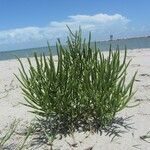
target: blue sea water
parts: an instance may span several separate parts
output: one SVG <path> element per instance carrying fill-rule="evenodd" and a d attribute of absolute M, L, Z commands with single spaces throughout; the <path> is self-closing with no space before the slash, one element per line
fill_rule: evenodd
<path fill-rule="evenodd" d="M 112 49 L 116 49 L 117 45 L 119 46 L 120 50 L 123 50 L 126 45 L 128 49 L 133 49 L 146 48 L 150 48 L 150 36 L 146 37 L 141 37 L 135 38 L 121 39 L 109 41 L 105 41 L 97 42 L 97 47 L 101 48 L 100 49 L 100 50 L 105 51 L 109 50 L 110 44 L 112 45 Z M 20 50 L 6 51 L 4 51 L 0 52 L 0 60 L 16 59 L 16 56 L 20 58 L 28 57 L 32 57 L 35 51 L 36 52 L 39 54 L 43 53 L 44 52 L 47 56 L 48 52 L 48 48 L 46 47 L 40 47 L 38 48 L 24 49 Z M 57 54 L 56 47 L 54 46 L 51 47 L 53 55 L 55 55 Z M 92 43 L 93 45 L 95 44 L 93 43 Z"/>

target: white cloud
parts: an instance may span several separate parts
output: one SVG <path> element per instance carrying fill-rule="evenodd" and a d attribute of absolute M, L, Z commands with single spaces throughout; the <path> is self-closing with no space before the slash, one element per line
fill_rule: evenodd
<path fill-rule="evenodd" d="M 85 33 L 88 31 L 96 32 L 94 34 L 94 39 L 100 39 L 100 40 L 108 38 L 110 34 L 118 35 L 126 30 L 129 20 L 125 17 L 119 14 L 110 15 L 106 14 L 103 14 L 99 13 L 101 14 L 91 15 L 79 15 L 69 16 L 68 19 L 60 22 L 58 21 L 52 21 L 48 26 L 42 27 L 29 27 L 14 29 L 2 31 L 0 31 L 0 51 L 1 49 L 2 48 L 7 49 L 16 49 L 20 48 L 19 44 L 23 48 L 27 47 L 45 45 L 47 39 L 48 40 L 49 40 L 53 45 L 55 41 L 56 40 L 53 40 L 59 37 L 64 38 L 65 35 L 67 30 L 66 25 L 70 26 L 70 28 L 74 30 L 78 29 L 79 26 L 81 26 Z M 34 45 L 30 44 L 34 42 Z"/>

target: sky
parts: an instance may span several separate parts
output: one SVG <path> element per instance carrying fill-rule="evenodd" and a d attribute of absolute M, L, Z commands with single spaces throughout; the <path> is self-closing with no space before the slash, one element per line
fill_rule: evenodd
<path fill-rule="evenodd" d="M 64 42 L 68 33 L 66 26 L 67 25 L 74 31 L 78 29 L 80 25 L 83 32 L 83 36 L 87 37 L 90 30 L 92 33 L 92 37 L 93 41 L 108 40 L 111 34 L 113 34 L 115 39 L 121 38 L 125 38 L 141 36 L 150 36 L 150 12 L 149 8 L 150 4 L 150 0 L 0 0 L 0 51 L 13 50 L 36 47 L 45 46 L 48 40 L 51 45 L 55 45 L 56 39 L 59 38 Z"/>

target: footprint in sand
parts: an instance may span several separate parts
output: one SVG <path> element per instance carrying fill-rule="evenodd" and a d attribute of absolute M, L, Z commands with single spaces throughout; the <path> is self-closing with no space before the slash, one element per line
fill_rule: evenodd
<path fill-rule="evenodd" d="M 138 64 L 133 64 L 130 66 L 135 67 L 140 67 L 142 65 Z"/>
<path fill-rule="evenodd" d="M 147 76 L 145 77 L 150 77 L 150 75 L 148 74 L 141 74 L 139 75 L 144 77 Z"/>
<path fill-rule="evenodd" d="M 141 85 L 143 86 L 145 90 L 150 90 L 150 85 Z"/>
<path fill-rule="evenodd" d="M 141 80 L 137 79 L 134 80 L 137 82 L 141 82 Z"/>

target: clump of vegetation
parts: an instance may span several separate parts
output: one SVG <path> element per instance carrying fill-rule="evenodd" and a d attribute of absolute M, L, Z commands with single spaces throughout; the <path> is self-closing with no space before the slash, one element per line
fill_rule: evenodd
<path fill-rule="evenodd" d="M 13 145 L 15 148 L 16 146 L 17 150 L 21 150 L 25 148 L 26 148 L 27 144 L 26 146 L 26 142 L 32 134 L 33 132 L 34 134 L 34 126 L 33 128 L 32 124 L 25 130 L 27 130 L 25 134 L 23 135 L 25 136 L 18 146 L 15 144 L 14 145 L 12 144 L 12 140 L 16 134 L 20 134 L 21 133 L 17 133 L 17 129 L 19 122 L 18 120 L 14 120 L 12 124 L 10 126 L 6 133 L 1 133 L 4 134 L 2 137 L 1 134 L 0 133 L 1 138 L 0 136 L 0 150 L 6 149 L 10 149 L 11 146 L 11 149 Z"/>
<path fill-rule="evenodd" d="M 91 46 L 91 33 L 89 36 L 89 40 L 82 39 L 81 29 L 73 33 L 69 28 L 70 34 L 67 38 L 67 46 L 63 46 L 59 39 L 56 44 L 58 57 L 58 64 L 55 64 L 51 51 L 50 46 L 49 47 L 49 55 L 47 58 L 44 53 L 38 57 L 36 52 L 34 56 L 35 58 L 36 66 L 34 66 L 28 57 L 29 68 L 28 73 L 25 69 L 23 64 L 19 58 L 21 69 L 19 69 L 20 73 L 20 77 L 17 77 L 20 82 L 22 86 L 21 87 L 27 103 L 23 104 L 34 109 L 32 112 L 41 117 L 51 121 L 53 124 L 56 123 L 57 128 L 62 128 L 66 130 L 71 132 L 80 127 L 84 124 L 88 127 L 95 125 L 99 128 L 104 127 L 111 124 L 117 112 L 121 111 L 127 104 L 133 95 L 134 93 L 132 92 L 133 86 L 135 79 L 135 74 L 128 84 L 126 82 L 127 69 L 129 65 L 130 61 L 127 63 L 126 58 L 127 51 L 126 48 L 123 60 L 121 62 L 119 48 L 115 51 L 111 51 L 111 45 L 107 58 L 96 45 Z"/>
<path fill-rule="evenodd" d="M 6 132 L 4 136 L 0 138 L 0 149 L 3 149 L 5 146 L 6 142 L 8 142 L 11 138 L 15 132 L 16 128 L 17 128 L 18 122 L 15 120 L 10 126 L 9 130 Z"/>

